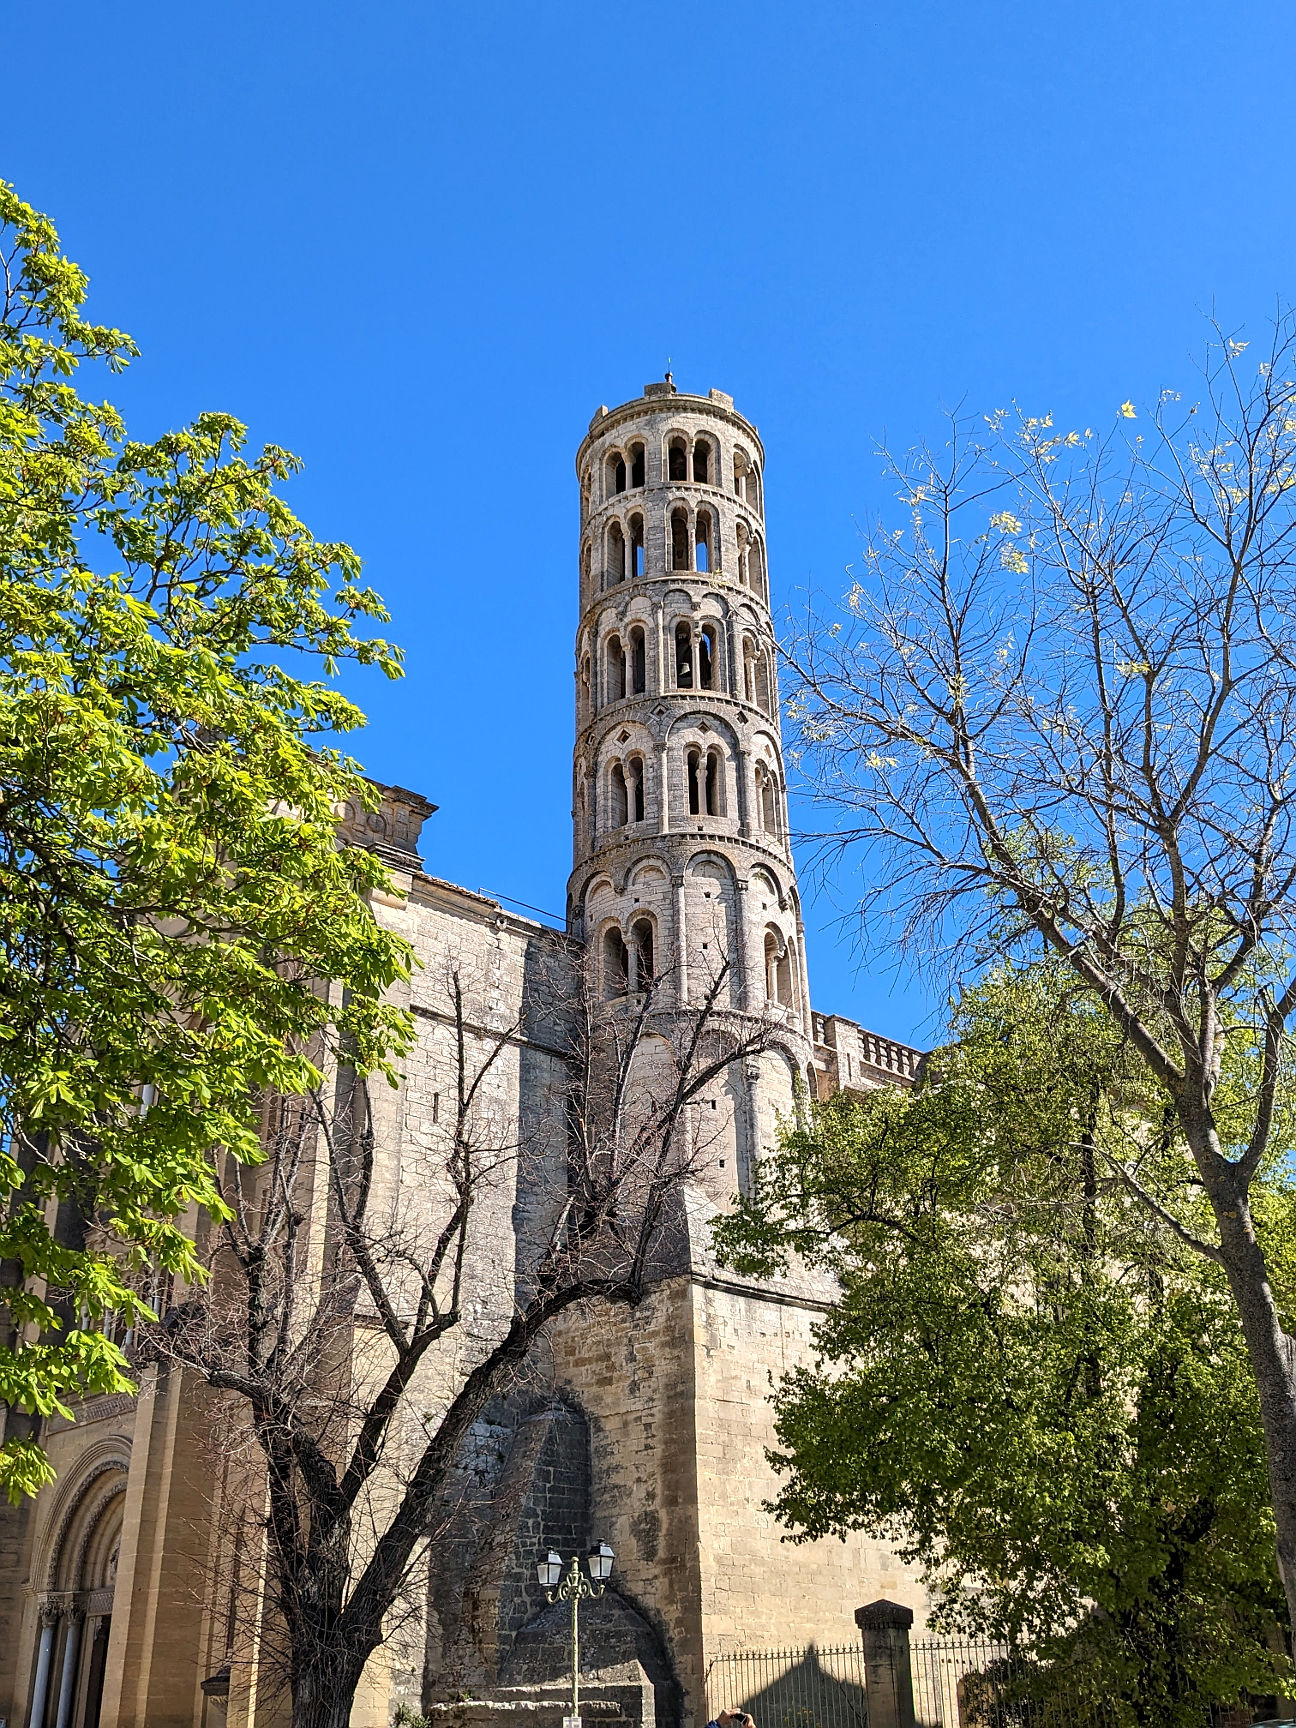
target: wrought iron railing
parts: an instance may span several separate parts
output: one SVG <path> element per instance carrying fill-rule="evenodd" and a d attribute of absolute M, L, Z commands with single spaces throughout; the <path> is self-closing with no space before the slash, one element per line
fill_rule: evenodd
<path fill-rule="evenodd" d="M 973 1639 L 914 1640 L 910 1646 L 914 1728 L 1115 1728 L 1128 1719 L 1117 1706 L 1090 1691 L 1079 1672 L 1054 1664 L 1039 1664 L 999 1643 Z M 820 1648 L 813 1644 L 801 1649 L 735 1651 L 712 1659 L 705 1676 L 708 1717 L 715 1718 L 723 1710 L 743 1709 L 755 1718 L 756 1728 L 868 1728 L 868 1678 L 861 1644 Z M 1201 1728 L 1236 1728 L 1273 1713 L 1276 1701 L 1255 1700 L 1232 1707 L 1201 1707 Z M 887 1720 L 896 1720 L 894 1702 L 888 1696 Z M 890 1688 L 890 1672 L 880 1679 Z"/>
<path fill-rule="evenodd" d="M 706 1678 L 708 1716 L 713 1719 L 723 1710 L 743 1709 L 753 1715 L 759 1728 L 867 1728 L 863 1651 L 859 1642 L 844 1646 L 765 1651 L 740 1651 L 715 1657 L 709 1665 Z"/>

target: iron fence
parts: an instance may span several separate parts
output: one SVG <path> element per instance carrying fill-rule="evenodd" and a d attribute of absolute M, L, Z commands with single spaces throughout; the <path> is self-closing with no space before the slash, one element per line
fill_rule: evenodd
<path fill-rule="evenodd" d="M 818 1647 L 779 1651 L 742 1651 L 715 1657 L 709 1665 L 706 1678 L 708 1714 L 713 1720 L 722 1710 L 740 1709 L 752 1713 L 759 1728 L 867 1728 L 863 1650 L 857 1642 L 848 1646 Z"/>
<path fill-rule="evenodd" d="M 915 1724 L 920 1728 L 1115 1728 L 1115 1715 L 1065 1676 L 1013 1655 L 1006 1645 L 974 1639 L 949 1639 L 937 1641 L 915 1641 L 911 1648 Z"/>
<path fill-rule="evenodd" d="M 1093 1694 L 1078 1673 L 1056 1665 L 1041 1665 L 999 1643 L 970 1639 L 914 1640 L 910 1650 L 914 1728 L 1118 1728 L 1130 1718 L 1109 1701 Z M 712 1659 L 705 1678 L 708 1715 L 713 1719 L 723 1710 L 741 1709 L 753 1714 L 758 1728 L 868 1728 L 868 1682 L 862 1644 L 729 1653 Z M 1202 1709 L 1201 1728 L 1237 1728 L 1276 1713 L 1279 1701 L 1255 1699 L 1237 1706 Z M 884 1713 L 893 1720 L 894 1705 Z"/>

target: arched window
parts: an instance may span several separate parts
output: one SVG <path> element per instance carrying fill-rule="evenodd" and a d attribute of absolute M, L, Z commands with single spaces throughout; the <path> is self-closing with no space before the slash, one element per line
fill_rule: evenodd
<path fill-rule="evenodd" d="M 762 652 L 757 657 L 755 663 L 755 693 L 753 698 L 767 714 L 773 711 L 771 696 L 771 682 L 768 655 Z"/>
<path fill-rule="evenodd" d="M 632 578 L 643 577 L 646 567 L 645 560 L 644 524 L 642 516 L 635 515 L 630 518 L 630 574 Z"/>
<path fill-rule="evenodd" d="M 621 763 L 617 762 L 612 765 L 609 777 L 609 812 L 608 825 L 612 828 L 621 828 L 627 826 L 628 816 L 628 804 L 626 775 Z"/>
<path fill-rule="evenodd" d="M 724 758 L 720 748 L 713 747 L 707 753 L 703 793 L 706 814 L 713 816 L 724 816 L 725 809 Z"/>
<path fill-rule="evenodd" d="M 688 477 L 687 464 L 687 449 L 685 441 L 681 438 L 672 438 L 668 448 L 668 480 L 673 481 L 686 481 Z"/>
<path fill-rule="evenodd" d="M 745 635 L 742 646 L 743 664 L 743 694 L 746 701 L 754 703 L 757 699 L 756 694 L 757 687 L 756 670 L 758 655 L 756 645 L 751 637 Z"/>
<path fill-rule="evenodd" d="M 590 545 L 587 542 L 582 551 L 582 576 L 587 582 L 591 574 L 592 562 L 592 558 Z"/>
<path fill-rule="evenodd" d="M 736 449 L 734 456 L 734 491 L 741 498 L 759 515 L 759 479 L 755 465 L 743 450 Z"/>
<path fill-rule="evenodd" d="M 768 593 L 766 585 L 762 546 L 759 540 L 753 540 L 749 553 L 749 577 L 750 587 L 757 596 L 768 604 Z"/>
<path fill-rule="evenodd" d="M 580 665 L 578 685 L 578 700 L 580 712 L 579 718 L 581 726 L 588 722 L 592 711 L 591 672 L 590 659 L 588 654 L 583 656 Z"/>
<path fill-rule="evenodd" d="M 609 586 L 623 582 L 625 574 L 625 543 L 623 531 L 619 523 L 614 521 L 609 527 L 607 537 L 606 579 Z"/>
<path fill-rule="evenodd" d="M 767 930 L 765 938 L 766 990 L 768 1001 L 790 1008 L 793 1004 L 791 962 L 786 943 L 779 932 L 772 927 Z"/>
<path fill-rule="evenodd" d="M 642 443 L 632 446 L 630 453 L 630 483 L 633 488 L 642 488 L 646 481 L 645 449 Z"/>
<path fill-rule="evenodd" d="M 685 759 L 689 809 L 691 815 L 723 816 L 725 812 L 725 781 L 723 752 L 715 746 L 704 753 L 700 746 L 693 745 L 688 748 Z"/>
<path fill-rule="evenodd" d="M 765 764 L 758 764 L 755 775 L 757 798 L 762 826 L 766 833 L 775 838 L 779 837 L 777 786 L 774 777 Z"/>
<path fill-rule="evenodd" d="M 588 469 L 581 475 L 580 490 L 580 520 L 583 527 L 588 517 L 589 511 L 590 486 L 589 473 Z"/>
<path fill-rule="evenodd" d="M 606 652 L 607 673 L 605 687 L 608 701 L 620 701 L 626 696 L 626 658 L 624 649 L 620 636 L 614 633 L 608 640 Z"/>
<path fill-rule="evenodd" d="M 741 585 L 750 586 L 749 537 L 745 523 L 738 522 L 736 534 L 738 557 L 738 579 Z"/>
<path fill-rule="evenodd" d="M 641 917 L 631 927 L 631 962 L 633 969 L 632 988 L 639 992 L 645 991 L 651 984 L 655 974 L 654 955 L 654 934 L 651 920 Z"/>
<path fill-rule="evenodd" d="M 646 641 L 644 627 L 635 624 L 629 631 L 629 651 L 628 655 L 630 694 L 644 694 L 646 689 Z"/>
<path fill-rule="evenodd" d="M 676 570 L 687 570 L 690 568 L 688 511 L 680 506 L 671 512 L 671 569 Z"/>
<path fill-rule="evenodd" d="M 700 440 L 695 444 L 693 456 L 693 477 L 696 483 L 710 484 L 710 458 L 711 452 L 709 443 L 704 440 Z"/>
<path fill-rule="evenodd" d="M 692 632 L 688 622 L 682 621 L 675 627 L 675 655 L 676 687 L 683 689 L 690 689 L 694 688 L 692 645 Z"/>
<path fill-rule="evenodd" d="M 702 510 L 697 513 L 695 532 L 695 568 L 700 572 L 711 572 L 714 567 L 714 542 L 712 518 L 709 511 Z"/>
<path fill-rule="evenodd" d="M 645 818 L 645 801 L 644 762 L 642 757 L 635 756 L 628 759 L 625 765 L 625 779 L 627 799 L 627 818 L 630 823 L 642 822 Z"/>
<path fill-rule="evenodd" d="M 605 932 L 603 944 L 603 995 L 610 999 L 626 994 L 629 982 L 628 954 L 625 942 L 619 929 L 612 927 Z"/>
<path fill-rule="evenodd" d="M 716 628 L 709 623 L 701 630 L 698 643 L 698 659 L 699 687 L 705 689 L 715 688 L 716 648 Z"/>
<path fill-rule="evenodd" d="M 627 481 L 627 468 L 624 456 L 619 452 L 613 452 L 606 458 L 606 489 L 607 495 L 623 493 L 626 489 Z"/>

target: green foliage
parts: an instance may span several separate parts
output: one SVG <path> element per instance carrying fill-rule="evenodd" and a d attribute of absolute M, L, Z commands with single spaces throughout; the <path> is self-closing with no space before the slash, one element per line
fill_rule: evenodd
<path fill-rule="evenodd" d="M 364 720 L 329 679 L 347 659 L 399 676 L 399 653 L 356 627 L 386 616 L 349 546 L 315 541 L 277 492 L 299 463 L 274 446 L 246 457 L 242 425 L 218 413 L 150 443 L 131 442 L 115 409 L 83 400 L 70 381 L 86 360 L 120 369 L 136 351 L 128 336 L 82 318 L 86 278 L 59 250 L 55 229 L 0 181 L 0 248 L 7 271 L 0 334 L 0 1246 L 10 1327 L 0 1333 L 0 1399 L 28 1414 L 68 1414 L 68 1398 L 130 1388 L 125 1357 L 105 1333 L 146 1315 L 145 1275 L 198 1276 L 188 1231 L 199 1207 L 220 1215 L 212 1164 L 217 1148 L 255 1160 L 263 1093 L 301 1093 L 315 1084 L 331 1041 L 344 1038 L 360 1070 L 384 1069 L 407 1033 L 383 996 L 409 963 L 402 945 L 371 918 L 364 896 L 386 878 L 372 854 L 336 844 L 336 813 L 343 802 L 373 805 L 357 766 L 326 743 Z M 15 1499 L 49 1478 L 39 1447 L 12 1426 L 0 1456 L 0 1485 Z"/>
<path fill-rule="evenodd" d="M 917 1090 L 836 1095 L 762 1167 L 755 1195 L 717 1228 L 721 1252 L 747 1270 L 774 1269 L 796 1253 L 837 1273 L 843 1294 L 818 1332 L 818 1362 L 785 1380 L 776 1394 L 780 1517 L 801 1540 L 860 1527 L 885 1537 L 925 1573 L 946 1623 L 1001 1637 L 1118 1703 L 1128 1722 L 1199 1725 L 1205 1702 L 1279 1689 L 1270 1644 L 1284 1616 L 1255 1383 L 1223 1275 L 1131 1192 L 1122 1167 L 1187 1231 L 1205 1233 L 1211 1218 L 1169 1114 L 1105 1016 L 1052 963 L 997 974 L 961 1002 L 950 1047 L 934 1055 Z M 1260 1213 L 1271 1268 L 1293 1265 L 1293 1189 L 1280 1168 L 1262 1180 Z"/>

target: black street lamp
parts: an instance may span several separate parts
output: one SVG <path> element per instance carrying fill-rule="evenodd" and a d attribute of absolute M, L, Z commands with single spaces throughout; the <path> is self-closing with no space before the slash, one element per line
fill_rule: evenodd
<path fill-rule="evenodd" d="M 579 1697 L 580 1650 L 579 1645 L 579 1602 L 583 1600 L 600 1598 L 612 1571 L 615 1557 L 612 1550 L 603 1542 L 589 1550 L 586 1560 L 589 1574 L 588 1580 L 581 1571 L 579 1556 L 572 1556 L 565 1578 L 562 1557 L 552 1550 L 537 1563 L 537 1576 L 549 1602 L 569 1601 L 571 1606 L 572 1673 L 572 1700 L 570 1716 L 565 1720 L 564 1728 L 580 1728 Z"/>

